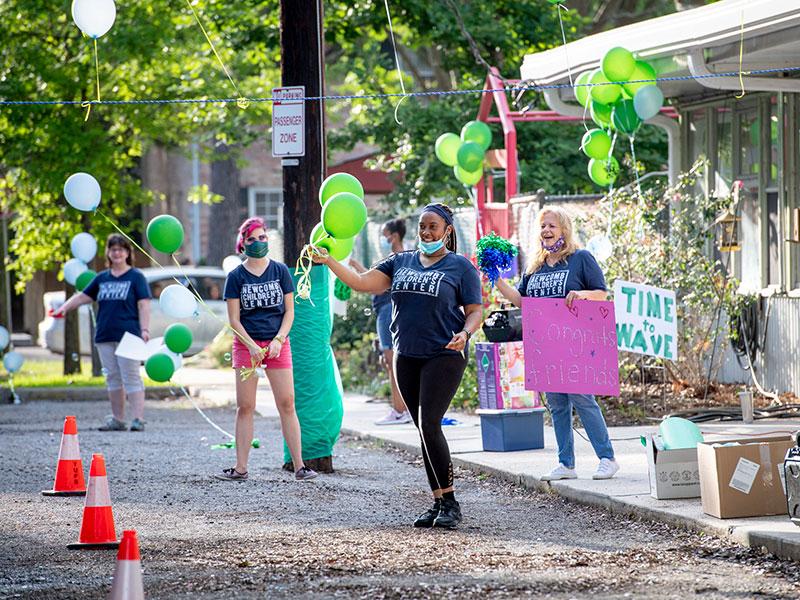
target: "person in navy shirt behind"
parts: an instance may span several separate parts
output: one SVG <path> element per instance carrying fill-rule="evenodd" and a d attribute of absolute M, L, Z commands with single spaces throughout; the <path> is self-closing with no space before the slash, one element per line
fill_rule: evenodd
<path fill-rule="evenodd" d="M 442 431 L 441 420 L 460 384 L 467 361 L 469 338 L 480 327 L 482 302 L 480 277 L 474 266 L 464 257 L 456 254 L 457 244 L 451 209 L 442 204 L 428 204 L 419 217 L 419 250 L 393 254 L 374 267 L 360 274 L 336 261 L 323 248 L 316 251 L 313 261 L 328 265 L 334 274 L 353 290 L 378 294 L 388 289 L 391 295 L 392 311 L 391 331 L 395 353 L 395 374 L 398 387 L 420 434 L 425 469 L 434 498 L 434 506 L 415 520 L 414 526 L 454 528 L 461 522 L 461 510 L 454 494 L 452 465 L 447 441 Z"/>
<path fill-rule="evenodd" d="M 54 312 L 54 316 L 59 317 L 81 305 L 97 301 L 98 307 L 95 329 L 95 342 L 106 378 L 106 384 L 112 412 L 100 431 L 115 431 L 129 429 L 125 420 L 125 400 L 127 396 L 132 418 L 130 431 L 144 431 L 144 405 L 145 389 L 140 373 L 140 362 L 115 355 L 118 344 L 126 332 L 149 341 L 150 293 L 147 282 L 142 272 L 133 267 L 133 251 L 127 239 L 118 234 L 111 234 L 106 241 L 106 260 L 109 268 L 101 272 L 80 292 L 74 295 Z"/>
<path fill-rule="evenodd" d="M 606 300 L 607 294 L 605 280 L 602 271 L 591 253 L 578 248 L 574 240 L 572 220 L 566 211 L 558 207 L 546 206 L 540 210 L 537 220 L 539 227 L 539 247 L 533 250 L 530 263 L 516 289 L 500 278 L 497 283 L 498 290 L 517 307 L 521 307 L 522 297 L 541 298 L 565 298 L 568 308 L 574 300 Z M 579 415 L 594 450 L 600 461 L 593 479 L 607 479 L 613 477 L 619 468 L 614 458 L 614 452 L 602 412 L 593 395 L 546 392 L 546 400 L 551 413 L 559 451 L 559 465 L 549 473 L 542 476 L 542 480 L 576 479 L 572 417 L 573 406 Z"/>
<path fill-rule="evenodd" d="M 303 464 L 300 426 L 295 410 L 291 347 L 288 336 L 294 317 L 294 285 L 286 265 L 268 258 L 269 246 L 266 225 L 260 217 L 250 217 L 240 226 L 235 251 L 246 254 L 245 260 L 227 275 L 224 291 L 230 325 L 234 332 L 232 356 L 236 377 L 237 408 L 235 434 L 236 438 L 236 464 L 215 475 L 219 479 L 229 481 L 242 481 L 248 478 L 248 459 L 253 437 L 256 396 L 259 377 L 254 373 L 242 380 L 242 368 L 254 368 L 259 372 L 264 369 L 274 396 L 281 422 L 281 428 L 294 465 L 296 480 L 310 480 L 318 475 Z"/>

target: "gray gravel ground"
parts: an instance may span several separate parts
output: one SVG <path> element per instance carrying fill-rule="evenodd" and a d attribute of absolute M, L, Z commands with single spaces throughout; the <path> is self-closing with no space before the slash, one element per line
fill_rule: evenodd
<path fill-rule="evenodd" d="M 212 481 L 209 474 L 232 464 L 233 450 L 210 450 L 209 445 L 221 440 L 193 409 L 180 402 L 148 402 L 148 428 L 143 434 L 93 432 L 107 410 L 105 403 L 38 403 L 0 406 L 0 598 L 103 598 L 109 591 L 116 553 L 109 551 L 68 552 L 66 544 L 77 540 L 83 505 L 82 498 L 45 498 L 38 493 L 51 485 L 64 415 L 78 416 L 82 457 L 87 470 L 92 451 L 105 453 L 117 529 L 135 528 L 140 536 L 146 595 L 150 598 L 481 598 L 578 598 L 589 594 L 598 598 L 799 598 L 799 565 L 705 536 L 678 531 L 670 527 L 611 516 L 598 509 L 568 503 L 557 497 L 533 493 L 484 476 L 458 472 L 457 490 L 466 518 L 460 531 L 414 530 L 409 524 L 429 503 L 423 470 L 416 457 L 354 439 L 341 440 L 334 457 L 337 473 L 301 484 L 279 469 L 282 459 L 277 422 L 258 418 L 255 429 L 264 446 L 252 452 L 250 481 L 242 483 Z M 219 406 L 208 413 L 224 427 L 232 427 L 233 409 Z"/>

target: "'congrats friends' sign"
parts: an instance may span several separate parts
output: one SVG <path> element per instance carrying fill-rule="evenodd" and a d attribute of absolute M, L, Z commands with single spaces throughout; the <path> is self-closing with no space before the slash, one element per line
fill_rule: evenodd
<path fill-rule="evenodd" d="M 618 357 L 614 309 L 614 304 L 609 302 L 578 300 L 568 309 L 563 298 L 537 298 L 523 297 L 522 302 L 524 359 L 525 363 L 525 388 L 533 391 L 607 395 L 619 395 Z"/>
<path fill-rule="evenodd" d="M 614 301 L 617 323 L 617 337 L 619 350 L 643 354 L 671 360 L 677 360 L 677 330 L 676 297 L 674 291 L 624 281 L 616 280 L 614 286 Z"/>

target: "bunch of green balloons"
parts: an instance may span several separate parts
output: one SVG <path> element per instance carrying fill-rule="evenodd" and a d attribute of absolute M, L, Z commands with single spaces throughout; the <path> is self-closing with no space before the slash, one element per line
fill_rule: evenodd
<path fill-rule="evenodd" d="M 585 108 L 598 128 L 587 131 L 581 142 L 581 150 L 591 159 L 588 167 L 589 175 L 594 183 L 604 186 L 613 184 L 619 171 L 619 166 L 612 156 L 612 130 L 633 138 L 641 123 L 657 115 L 663 105 L 664 97 L 657 85 L 655 68 L 645 61 L 635 59 L 631 52 L 621 47 L 615 47 L 608 51 L 602 59 L 600 68 L 582 73 L 576 78 L 574 92 L 576 100 Z"/>
<path fill-rule="evenodd" d="M 319 199 L 322 209 L 321 221 L 313 229 L 310 238 L 310 243 L 315 246 L 325 248 L 334 259 L 343 261 L 352 251 L 356 235 L 363 229 L 367 220 L 367 211 L 364 201 L 364 193 L 363 186 L 357 178 L 347 173 L 336 173 L 326 178 L 320 186 Z"/>
<path fill-rule="evenodd" d="M 486 123 L 479 121 L 471 121 L 464 125 L 459 136 L 453 133 L 445 133 L 439 136 L 435 143 L 435 154 L 442 163 L 453 168 L 456 178 L 466 186 L 475 186 L 483 176 L 483 165 L 485 152 L 490 147 L 492 138 L 491 130 Z"/>

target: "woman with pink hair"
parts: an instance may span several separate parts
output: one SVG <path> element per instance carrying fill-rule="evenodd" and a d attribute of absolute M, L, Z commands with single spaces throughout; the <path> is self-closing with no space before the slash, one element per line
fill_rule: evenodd
<path fill-rule="evenodd" d="M 232 353 L 233 366 L 236 371 L 236 465 L 214 476 L 219 479 L 229 481 L 242 481 L 248 478 L 248 458 L 253 437 L 256 394 L 259 377 L 254 373 L 265 372 L 274 396 L 281 422 L 281 429 L 292 459 L 297 480 L 306 481 L 316 477 L 317 473 L 305 466 L 302 457 L 301 430 L 295 410 L 291 347 L 288 335 L 294 319 L 294 284 L 286 265 L 268 258 L 269 244 L 266 226 L 261 218 L 251 216 L 240 226 L 235 251 L 246 254 L 245 260 L 227 275 L 224 292 L 230 325 L 235 331 Z M 256 369 L 249 377 L 242 378 L 242 369 Z"/>

